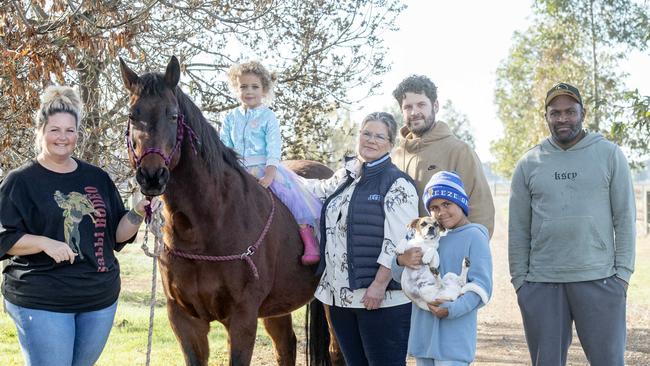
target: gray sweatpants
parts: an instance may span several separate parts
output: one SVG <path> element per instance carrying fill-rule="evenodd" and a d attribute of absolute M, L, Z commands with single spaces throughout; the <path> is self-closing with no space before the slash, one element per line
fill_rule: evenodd
<path fill-rule="evenodd" d="M 518 301 L 522 315 L 525 333 L 533 366 L 557 366 L 566 364 L 568 349 L 572 340 L 572 324 L 574 323 L 583 349 L 591 366 L 624 366 L 624 356 L 626 340 L 626 291 L 622 280 L 613 276 L 609 278 L 591 281 L 567 283 L 547 283 L 525 282 L 517 292 Z"/>

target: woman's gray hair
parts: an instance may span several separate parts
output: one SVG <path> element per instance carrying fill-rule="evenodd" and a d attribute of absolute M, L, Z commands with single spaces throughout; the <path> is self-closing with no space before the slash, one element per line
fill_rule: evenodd
<path fill-rule="evenodd" d="M 390 143 L 394 145 L 396 137 L 397 131 L 397 124 L 392 114 L 385 112 L 374 112 L 367 115 L 363 120 L 361 124 L 362 129 L 368 122 L 373 121 L 377 121 L 382 123 L 387 126 L 388 134 L 388 138 Z"/>
<path fill-rule="evenodd" d="M 75 117 L 77 131 L 79 129 L 81 120 L 83 116 L 83 104 L 79 95 L 76 90 L 68 86 L 50 86 L 45 89 L 40 98 L 41 102 L 40 106 L 34 117 L 35 121 L 35 145 L 38 152 L 42 149 L 40 145 L 44 129 L 48 121 L 49 117 L 57 113 L 68 113 Z"/>

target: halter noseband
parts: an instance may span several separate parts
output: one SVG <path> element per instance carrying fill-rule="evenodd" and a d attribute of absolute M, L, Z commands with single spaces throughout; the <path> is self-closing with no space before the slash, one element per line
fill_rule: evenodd
<path fill-rule="evenodd" d="M 128 148 L 136 162 L 136 167 L 139 167 L 144 157 L 150 154 L 156 154 L 162 157 L 167 167 L 169 166 L 174 155 L 181 145 L 184 137 L 185 131 L 189 134 L 192 149 L 196 155 L 197 152 L 195 146 L 195 142 L 199 142 L 196 134 L 192 129 L 184 120 L 184 116 L 179 113 L 177 120 L 177 127 L 176 142 L 169 155 L 165 156 L 163 150 L 159 148 L 147 148 L 139 158 L 130 139 L 130 131 L 131 121 L 128 122 L 125 135 Z"/>

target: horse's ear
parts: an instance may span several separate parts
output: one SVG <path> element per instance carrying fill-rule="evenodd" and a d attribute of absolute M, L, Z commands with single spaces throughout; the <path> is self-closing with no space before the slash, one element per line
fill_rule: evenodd
<path fill-rule="evenodd" d="M 129 68 L 121 57 L 119 57 L 121 75 L 124 85 L 126 89 L 133 93 L 135 89 L 135 85 L 137 85 L 139 81 L 139 78 L 137 74 Z"/>
<path fill-rule="evenodd" d="M 172 90 L 176 87 L 180 79 L 180 65 L 178 59 L 174 56 L 172 56 L 167 66 L 165 73 L 165 82 Z"/>

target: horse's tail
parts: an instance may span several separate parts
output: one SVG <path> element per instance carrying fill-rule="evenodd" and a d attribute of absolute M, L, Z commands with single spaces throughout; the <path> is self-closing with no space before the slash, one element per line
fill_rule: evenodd
<path fill-rule="evenodd" d="M 331 365 L 329 350 L 330 336 L 324 306 L 320 301 L 314 299 L 307 305 L 305 330 L 307 339 L 307 360 L 306 364 L 309 366 L 327 366 Z"/>

